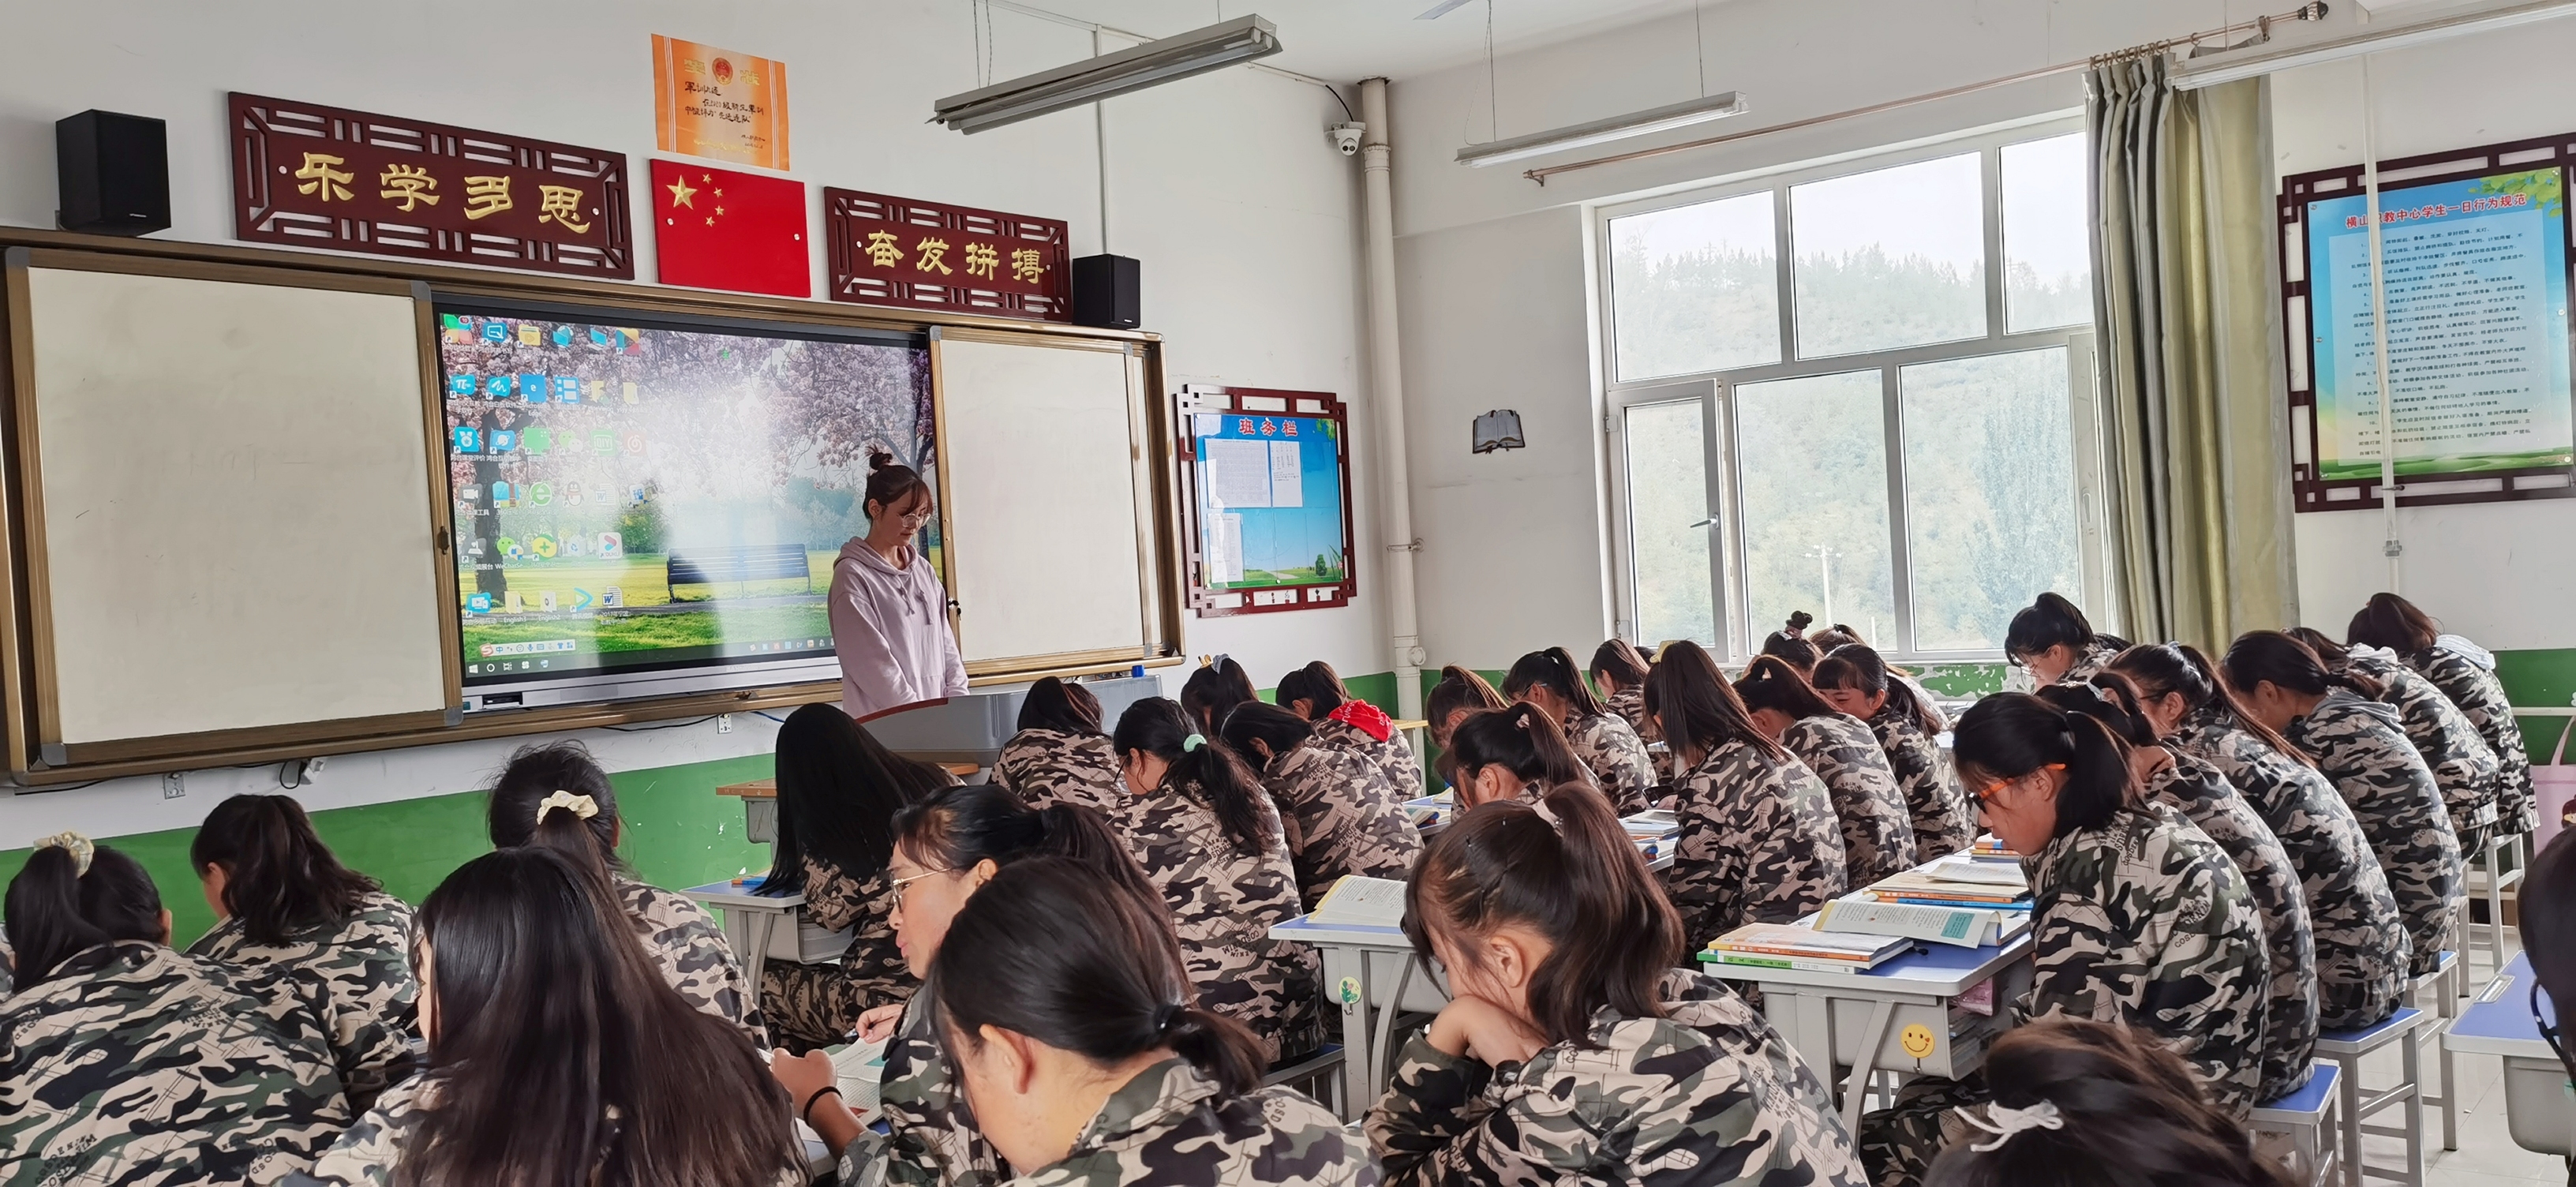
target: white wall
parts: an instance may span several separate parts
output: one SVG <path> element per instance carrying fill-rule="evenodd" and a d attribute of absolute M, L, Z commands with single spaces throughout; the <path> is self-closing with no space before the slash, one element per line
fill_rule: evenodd
<path fill-rule="evenodd" d="M 169 120 L 174 227 L 161 238 L 216 242 L 231 240 L 223 96 L 236 90 L 529 135 L 624 152 L 638 178 L 654 153 L 649 35 L 657 32 L 785 60 L 789 69 L 794 177 L 809 186 L 809 225 L 821 227 L 819 188 L 827 184 L 1067 219 L 1075 256 L 1102 250 L 1100 153 L 1088 107 L 969 138 L 925 123 L 933 99 L 977 85 L 967 4 L 910 0 L 773 0 L 724 7 L 653 0 L 454 0 L 437 6 L 253 0 L 217 5 L 164 0 L 0 1 L 0 224 L 52 226 L 55 207 L 52 123 L 92 106 Z M 1334 152 L 1322 130 L 1346 115 L 1323 89 L 1239 68 L 1107 104 L 1107 246 L 1143 260 L 1145 328 L 1164 333 L 1169 380 L 1335 391 L 1354 403 L 1360 599 L 1350 608 L 1186 622 L 1191 653 L 1233 652 L 1263 684 L 1315 657 L 1355 674 L 1388 670 L 1378 596 L 1371 418 L 1360 375 L 1357 163 Z M 271 787 L 270 770 L 198 773 L 185 799 L 163 801 L 158 778 L 0 801 L 0 849 L 67 827 L 109 836 L 193 824 L 222 791 Z M 474 743 L 339 759 L 306 795 L 310 804 L 334 806 L 476 789 L 510 745 Z M 726 736 L 707 725 L 650 733 L 585 735 L 617 770 L 765 752 L 770 726 L 756 717 Z M 1088 32 L 997 10 L 991 77 L 1006 78 L 1090 54 Z M 650 236 L 638 244 L 638 276 L 655 274 Z M 817 238 L 812 266 L 818 293 L 828 273 Z"/>
<path fill-rule="evenodd" d="M 2364 160 L 2364 118 L 2374 119 L 2377 151 L 2382 160 L 2576 132 L 2576 105 L 2525 96 L 2507 80 L 2555 77 L 2576 47 L 2576 17 L 2377 55 L 2370 60 L 2367 104 L 2360 61 L 2329 64 L 2279 75 L 2273 81 L 2274 140 L 2279 175 L 2352 165 Z M 2495 650 L 2576 647 L 2576 622 L 2566 613 L 2565 592 L 2576 587 L 2576 552 L 2564 544 L 2576 524 L 2576 499 L 2400 509 L 2396 533 L 2404 545 L 2399 590 L 2454 629 Z M 2389 587 L 2382 513 L 2372 508 L 2299 515 L 2295 526 L 2301 610 L 2312 624 L 2337 635 L 2370 594 Z"/>
<path fill-rule="evenodd" d="M 1486 64 L 1479 62 L 1399 82 L 1392 88 L 1401 284 L 1405 285 L 1406 385 L 1413 472 L 1464 485 L 1418 488 L 1415 520 L 1425 543 L 1424 623 L 1434 660 L 1493 665 L 1534 646 L 1599 640 L 1612 612 L 1586 595 L 1606 547 L 1601 483 L 1580 491 L 1563 482 L 1598 465 L 1599 425 L 1601 378 L 1583 262 L 1590 206 L 1847 158 L 1970 131 L 2080 111 L 2083 79 L 2075 72 L 1896 111 L 1532 183 L 1513 166 L 1473 169 L 1453 163 L 1458 147 L 1494 138 Z M 1994 79 L 2245 19 L 2288 6 L 2224 0 L 1737 0 L 1705 6 L 1698 31 L 1689 12 L 1504 56 L 1496 62 L 1501 136 L 1520 135 L 1682 100 L 1700 93 L 1697 43 L 1705 46 L 1707 89 L 1744 91 L 1752 112 L 1735 120 L 1616 145 L 1623 150 L 1791 121 Z M 2409 512 L 2409 588 L 2456 627 L 2496 647 L 2559 646 L 2576 640 L 2576 624 L 2549 621 L 2526 589 L 2568 589 L 2576 558 L 2541 555 L 2548 531 L 2568 525 L 2576 503 Z M 2388 155 L 2571 130 L 2576 110 L 2491 80 L 2545 78 L 2576 44 L 2576 19 L 2479 40 L 2511 43 L 2500 57 L 2476 42 L 2386 56 L 2382 151 Z M 2375 516 L 2302 515 L 2298 530 L 2303 602 L 2335 631 L 2381 572 Z M 2284 170 L 2358 160 L 2352 94 L 2294 76 L 2275 93 Z M 1488 407 L 1516 407 L 1531 429 L 1531 456 L 1468 457 L 1464 416 Z M 2324 24 L 2281 28 L 2276 47 L 2355 32 L 2358 8 L 2340 3 Z M 1497 590 L 1506 575 L 1536 592 L 1505 608 L 1469 579 L 1483 575 Z M 2351 130 L 2340 143 L 2311 129 L 2336 118 Z M 1498 381 L 1519 403 L 1478 394 Z M 1544 290 L 1519 283 L 1542 274 L 1557 278 Z"/>

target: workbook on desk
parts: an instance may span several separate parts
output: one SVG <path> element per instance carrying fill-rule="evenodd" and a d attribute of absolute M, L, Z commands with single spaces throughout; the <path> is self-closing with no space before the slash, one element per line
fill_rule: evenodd
<path fill-rule="evenodd" d="M 1701 963 L 1814 971 L 1864 972 L 1915 947 L 1909 939 L 1869 935 L 1824 933 L 1802 924 L 1755 924 L 1743 925 L 1710 942 L 1699 956 Z"/>
<path fill-rule="evenodd" d="M 2004 942 L 2029 927 L 2029 912 L 1958 906 L 1926 905 L 1873 899 L 1865 892 L 1828 901 L 1816 922 L 1822 932 L 1916 939 L 1972 948 Z"/>
<path fill-rule="evenodd" d="M 1405 911 L 1405 881 L 1346 874 L 1338 880 L 1307 916 L 1308 923 L 1388 927 L 1400 927 Z"/>
<path fill-rule="evenodd" d="M 1962 877 L 1972 867 L 1944 862 L 1892 875 L 1858 892 L 1875 901 L 1916 905 L 2029 911 L 2030 893 L 2014 869 L 2009 880 Z"/>
<path fill-rule="evenodd" d="M 1624 817 L 1622 822 L 1632 838 L 1647 839 L 1660 837 L 1677 833 L 1680 827 L 1678 816 L 1673 810 L 1650 809 Z"/>

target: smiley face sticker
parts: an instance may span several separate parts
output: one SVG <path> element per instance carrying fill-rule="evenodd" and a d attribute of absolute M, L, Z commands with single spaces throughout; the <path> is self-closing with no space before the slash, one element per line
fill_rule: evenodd
<path fill-rule="evenodd" d="M 1936 1040 L 1934 1033 L 1927 1027 L 1919 1023 L 1906 1026 L 1899 1034 L 1900 1047 L 1910 1056 L 1918 1060 L 1929 1056 L 1935 1048 Z"/>

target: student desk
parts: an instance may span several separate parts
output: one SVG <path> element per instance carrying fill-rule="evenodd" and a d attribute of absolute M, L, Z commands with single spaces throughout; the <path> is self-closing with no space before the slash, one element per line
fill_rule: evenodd
<path fill-rule="evenodd" d="M 1270 938 L 1300 942 L 1315 948 L 1321 959 L 1325 1002 L 1340 1007 L 1339 1040 L 1343 1049 L 1341 1111 L 1345 1121 L 1359 1119 L 1392 1078 L 1392 1040 L 1399 1013 L 1436 1012 L 1449 1002 L 1445 981 L 1436 971 L 1426 973 L 1413 967 L 1414 949 L 1400 927 L 1317 923 L 1300 916 L 1269 929 Z M 1642 853 L 1651 845 L 1649 869 L 1660 870 L 1672 865 L 1672 837 L 1639 843 Z"/>
<path fill-rule="evenodd" d="M 2477 994 L 2471 1005 L 2441 1036 L 2442 1047 L 2455 1054 L 2497 1055 L 2503 1059 L 2503 1083 L 2509 1132 L 2518 1146 L 2540 1153 L 2567 1155 L 2576 1134 L 2576 1104 L 2570 1101 L 2567 1071 L 2539 1032 L 2530 1010 L 2530 994 L 2535 978 L 2527 956 L 2519 954 Z"/>
<path fill-rule="evenodd" d="M 1769 1021 L 1830 1085 L 1834 1067 L 1852 1067 L 1840 1090 L 1845 1127 L 1856 1134 L 1872 1074 L 1881 1071 L 1959 1078 L 1980 1067 L 1987 1043 L 2011 1025 L 2009 1008 L 2032 983 L 2034 944 L 2028 930 L 2003 943 L 1973 949 L 1929 942 L 1863 973 L 1701 965 L 1711 976 L 1758 985 Z M 1962 1010 L 1953 1022 L 1952 1001 L 1989 978 L 1994 979 L 1994 1014 L 1982 1017 Z"/>
<path fill-rule="evenodd" d="M 746 839 L 756 843 L 774 844 L 776 827 L 776 786 L 774 778 L 718 786 L 715 790 L 717 795 L 740 798 L 743 802 L 746 826 Z M 982 768 L 970 763 L 947 763 L 939 765 L 961 780 L 970 778 Z"/>
<path fill-rule="evenodd" d="M 757 893 L 764 879 L 752 878 L 739 883 L 727 881 L 682 890 L 683 896 L 722 912 L 722 929 L 756 996 L 766 960 L 773 957 L 809 964 L 827 963 L 840 957 L 851 941 L 851 932 L 826 930 L 802 918 L 802 892 L 772 898 Z"/>

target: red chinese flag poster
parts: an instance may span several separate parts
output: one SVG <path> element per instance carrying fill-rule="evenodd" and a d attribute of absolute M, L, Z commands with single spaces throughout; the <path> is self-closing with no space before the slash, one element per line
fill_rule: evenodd
<path fill-rule="evenodd" d="M 650 162 L 660 282 L 669 284 L 806 298 L 811 296 L 805 191 L 803 183 L 659 159 Z"/>

